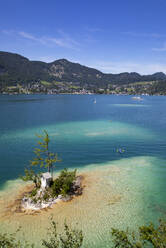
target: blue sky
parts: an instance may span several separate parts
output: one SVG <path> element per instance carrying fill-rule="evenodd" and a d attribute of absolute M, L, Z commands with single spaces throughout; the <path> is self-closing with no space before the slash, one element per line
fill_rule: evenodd
<path fill-rule="evenodd" d="M 166 9 L 166 0 L 32 0 L 0 0 L 0 50 L 12 52 L 20 54 L 32 60 L 41 60 L 47 62 L 51 62 L 57 59 L 64 58 L 74 62 L 78 62 L 85 65 L 96 68 L 104 72 L 114 73 L 135 71 L 143 74 L 147 74 L 162 71 L 166 73 L 166 19 L 165 15 Z"/>

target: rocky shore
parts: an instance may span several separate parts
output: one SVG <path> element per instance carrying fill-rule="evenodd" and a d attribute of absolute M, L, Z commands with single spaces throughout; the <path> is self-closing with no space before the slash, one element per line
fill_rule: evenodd
<path fill-rule="evenodd" d="M 24 196 L 21 202 L 21 208 L 24 210 L 39 210 L 51 207 L 52 205 L 60 202 L 64 202 L 72 200 L 73 197 L 77 196 L 82 194 L 82 189 L 83 191 L 82 184 L 82 176 L 77 176 L 75 181 L 73 183 L 71 190 L 68 195 L 64 196 L 63 195 L 59 195 L 55 198 L 43 199 L 42 195 L 43 196 L 45 192 L 46 191 L 40 188 L 39 190 L 38 190 L 36 199 L 38 199 L 39 200 L 35 201 L 34 200 L 32 197 L 28 196 Z"/>

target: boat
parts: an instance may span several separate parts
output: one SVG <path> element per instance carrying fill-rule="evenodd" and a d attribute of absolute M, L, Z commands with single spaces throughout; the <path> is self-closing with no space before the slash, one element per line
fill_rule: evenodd
<path fill-rule="evenodd" d="M 139 96 L 135 96 L 131 98 L 134 100 L 139 100 L 139 101 L 144 99 Z"/>
<path fill-rule="evenodd" d="M 96 98 L 94 101 L 95 105 L 96 103 Z"/>

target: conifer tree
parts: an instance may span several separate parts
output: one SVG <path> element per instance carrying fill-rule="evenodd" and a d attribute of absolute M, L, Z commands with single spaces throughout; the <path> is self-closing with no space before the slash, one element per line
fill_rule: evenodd
<path fill-rule="evenodd" d="M 50 151 L 49 142 L 50 144 L 50 139 L 48 134 L 46 130 L 44 130 L 44 135 L 37 135 L 37 136 L 40 140 L 38 142 L 39 148 L 35 148 L 34 151 L 35 155 L 36 155 L 34 159 L 30 162 L 32 166 L 36 166 L 39 165 L 40 167 L 44 167 L 48 169 L 48 172 L 51 172 L 53 177 L 54 164 L 61 161 L 58 158 L 58 157 L 57 153 L 54 153 Z"/>

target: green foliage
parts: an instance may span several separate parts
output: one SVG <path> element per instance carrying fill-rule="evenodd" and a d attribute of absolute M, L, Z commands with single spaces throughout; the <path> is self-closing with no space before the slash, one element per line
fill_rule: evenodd
<path fill-rule="evenodd" d="M 55 179 L 51 187 L 52 188 L 52 192 L 53 196 L 56 196 L 60 194 L 64 196 L 68 194 L 71 190 L 71 189 L 73 182 L 76 178 L 76 170 L 72 171 L 68 171 L 68 169 L 63 169 L 65 170 L 62 170 L 58 178 Z"/>
<path fill-rule="evenodd" d="M 62 183 L 58 178 L 56 179 L 55 179 L 51 187 L 52 191 L 52 196 L 55 197 L 53 196 L 58 196 L 61 192 L 62 187 Z"/>
<path fill-rule="evenodd" d="M 117 229 L 112 229 L 112 231 L 111 233 L 113 238 L 114 248 L 142 248 L 147 247 L 162 248 L 166 248 L 166 222 L 165 220 L 161 220 L 160 219 L 159 224 L 156 228 L 151 222 L 149 225 L 145 226 L 141 226 L 137 235 L 134 232 L 132 233 L 129 232 L 128 229 L 126 231 L 122 231 Z"/>
<path fill-rule="evenodd" d="M 113 243 L 115 244 L 114 247 L 117 248 L 142 248 L 142 244 L 138 241 L 134 233 L 129 233 L 129 231 L 128 230 L 124 231 L 121 231 L 117 229 L 113 229 L 112 227 L 112 233 L 111 233 L 113 237 Z"/>
<path fill-rule="evenodd" d="M 50 198 L 50 196 L 48 192 L 46 190 L 43 196 L 43 200 L 46 201 Z"/>
<path fill-rule="evenodd" d="M 53 86 L 52 85 L 52 83 L 45 81 L 41 81 L 41 84 L 47 87 Z"/>
<path fill-rule="evenodd" d="M 33 243 L 31 246 L 27 241 L 22 242 L 16 239 L 16 235 L 20 230 L 19 228 L 15 233 L 11 234 L 5 233 L 0 233 L 0 248 L 32 248 L 34 247 Z"/>
<path fill-rule="evenodd" d="M 51 227 L 49 228 L 48 239 L 49 240 L 42 240 L 42 247 L 49 248 L 79 248 L 82 246 L 83 240 L 83 236 L 82 231 L 81 231 L 74 229 L 69 228 L 69 227 L 65 222 L 64 227 L 64 234 L 57 234 L 57 230 L 55 221 L 51 218 Z M 19 228 L 15 233 L 11 234 L 4 233 L 0 233 L 0 248 L 32 248 L 36 247 L 32 244 L 31 245 L 26 241 L 21 241 L 16 239 L 17 234 L 20 230 Z"/>
<path fill-rule="evenodd" d="M 36 188 L 40 188 L 41 183 L 40 174 L 36 174 L 32 168 L 32 166 L 28 167 L 30 168 L 27 168 L 24 170 L 25 176 L 21 176 L 20 178 L 24 181 L 31 181 L 35 184 Z"/>
<path fill-rule="evenodd" d="M 24 181 L 31 181 L 35 184 L 36 188 L 40 188 L 41 182 L 41 177 L 40 173 L 35 173 L 35 171 L 31 168 L 34 166 L 38 166 L 48 168 L 49 173 L 52 169 L 52 174 L 53 172 L 54 165 L 56 162 L 60 162 L 60 161 L 57 154 L 50 152 L 49 148 L 49 144 L 50 140 L 48 133 L 44 129 L 44 135 L 42 136 L 37 135 L 37 137 L 41 140 L 39 141 L 38 142 L 39 148 L 36 148 L 34 149 L 35 157 L 31 162 L 30 160 L 30 167 L 24 170 L 25 174 L 25 175 L 20 178 Z"/>
<path fill-rule="evenodd" d="M 40 199 L 38 198 L 37 198 L 33 197 L 32 200 L 35 205 L 38 201 Z"/>
<path fill-rule="evenodd" d="M 149 243 L 153 245 L 153 247 L 158 248 L 165 248 L 166 246 L 166 221 L 164 220 L 160 220 L 159 222 L 159 226 L 155 228 L 154 226 L 155 225 L 151 223 L 147 226 L 143 226 L 139 228 L 140 236 L 141 240 L 143 240 L 144 244 L 148 244 Z"/>
<path fill-rule="evenodd" d="M 109 84 L 120 85 L 142 82 L 148 82 L 162 80 L 166 80 L 166 75 L 163 73 L 157 73 L 150 75 L 143 76 L 137 73 L 131 73 L 109 74 L 105 74 L 95 69 L 84 66 L 77 63 L 73 63 L 64 59 L 57 60 L 51 63 L 46 63 L 38 61 L 31 61 L 24 57 L 17 54 L 10 53 L 6 52 L 0 52 L 0 87 L 2 84 L 3 87 L 20 84 L 20 85 L 25 86 L 32 84 L 36 82 L 41 82 L 41 86 L 48 88 L 55 88 L 61 86 L 63 92 L 63 87 L 72 82 L 72 87 L 77 87 L 90 89 L 94 91 L 101 88 L 105 89 L 109 87 Z M 69 92 L 73 89 L 69 87 Z M 31 89 L 31 93 L 32 92 L 36 90 Z"/>
<path fill-rule="evenodd" d="M 152 94 L 152 95 L 157 93 L 158 94 L 165 95 L 166 93 L 166 81 L 165 80 L 163 81 L 158 81 L 152 84 L 149 88 L 149 93 Z"/>
<path fill-rule="evenodd" d="M 26 58 L 17 54 L 10 53 L 6 52 L 0 52 L 0 72 L 1 70 L 0 77 L 0 83 L 8 85 L 13 85 L 18 83 L 22 84 L 22 83 L 26 84 L 34 81 L 38 81 L 41 77 L 42 79 L 43 80 L 49 80 L 50 77 L 46 71 L 47 69 L 48 71 L 48 67 L 47 63 L 30 61 Z"/>
<path fill-rule="evenodd" d="M 42 243 L 43 247 L 48 248 L 79 248 L 82 246 L 83 240 L 83 236 L 82 231 L 71 229 L 69 227 L 65 222 L 64 227 L 64 234 L 57 235 L 57 229 L 55 221 L 51 220 L 51 229 L 50 229 L 48 234 L 49 238 L 48 240 L 42 240 Z"/>
<path fill-rule="evenodd" d="M 31 192 L 30 197 L 32 197 L 36 196 L 37 192 L 37 188 L 34 188 Z"/>
<path fill-rule="evenodd" d="M 126 231 L 122 231 L 117 229 L 112 229 L 112 238 L 113 244 L 109 247 L 116 248 L 152 248 L 150 247 L 157 248 L 166 248 L 166 220 L 160 220 L 158 226 L 156 227 L 151 223 L 148 225 L 140 227 L 138 233 L 131 232 L 127 229 Z M 60 234 L 57 233 L 57 226 L 55 221 L 51 217 L 51 228 L 50 226 L 47 240 L 42 240 L 42 246 L 46 248 L 80 248 L 83 243 L 83 235 L 82 231 L 75 229 L 71 229 L 65 222 L 64 227 L 64 233 Z M 0 248 L 34 248 L 34 244 L 30 245 L 27 241 L 20 241 L 16 239 L 17 234 L 20 230 L 19 228 L 15 233 L 11 234 L 4 233 L 0 233 Z"/>
<path fill-rule="evenodd" d="M 35 166 L 39 165 L 40 167 L 44 167 L 48 169 L 48 173 L 49 172 L 52 170 L 53 173 L 54 164 L 61 161 L 58 159 L 58 155 L 54 153 L 50 152 L 49 148 L 49 144 L 50 140 L 49 136 L 46 130 L 44 130 L 44 135 L 37 135 L 37 137 L 41 140 L 39 141 L 38 142 L 39 148 L 35 148 L 34 151 L 34 152 L 36 156 L 31 162 L 32 167 L 33 166 Z"/>

